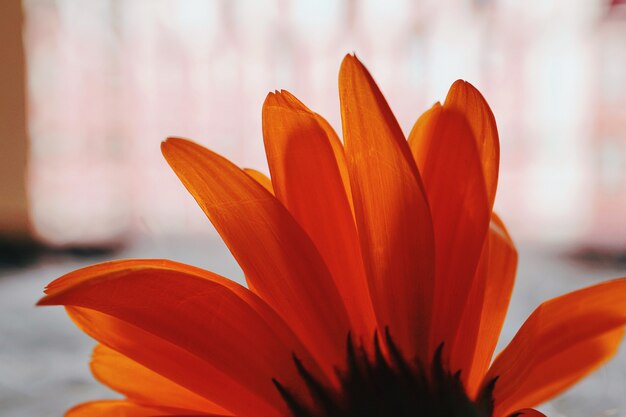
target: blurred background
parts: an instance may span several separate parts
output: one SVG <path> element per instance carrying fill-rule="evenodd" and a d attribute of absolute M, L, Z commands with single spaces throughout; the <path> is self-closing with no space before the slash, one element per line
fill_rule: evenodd
<path fill-rule="evenodd" d="M 337 76 L 344 53 L 355 51 L 374 76 L 407 134 L 420 113 L 444 97 L 453 80 L 464 78 L 479 88 L 494 110 L 501 138 L 501 175 L 496 207 L 519 245 L 521 255 L 517 286 L 503 338 L 505 343 L 537 304 L 552 296 L 611 277 L 626 276 L 626 3 L 619 0 L 296 0 L 129 0 L 3 0 L 0 4 L 0 344 L 0 416 L 59 416 L 73 402 L 113 395 L 90 380 L 87 364 L 92 342 L 75 331 L 60 309 L 33 309 L 43 285 L 59 275 L 86 264 L 119 257 L 165 257 L 201 266 L 240 280 L 242 275 L 205 217 L 165 163 L 158 148 L 161 140 L 172 135 L 192 138 L 243 166 L 267 172 L 261 136 L 261 105 L 268 91 L 286 88 L 340 129 Z M 573 391 L 543 407 L 552 417 L 626 416 L 626 354 L 622 351 L 616 360 Z"/>

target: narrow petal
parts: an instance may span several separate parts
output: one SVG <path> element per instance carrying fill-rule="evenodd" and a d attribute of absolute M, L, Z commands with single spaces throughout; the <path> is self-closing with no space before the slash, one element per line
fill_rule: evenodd
<path fill-rule="evenodd" d="M 582 289 L 545 302 L 535 310 L 520 329 L 509 345 L 499 354 L 483 380 L 485 384 L 497 377 L 494 393 L 496 416 L 504 416 L 516 409 L 534 406 L 555 396 L 610 359 L 616 352 L 622 337 L 623 327 L 626 323 L 626 277 Z"/>
<path fill-rule="evenodd" d="M 444 355 L 449 355 L 450 347 L 455 339 L 468 298 L 467 294 L 473 284 L 476 270 L 488 228 L 491 209 L 487 196 L 481 160 L 473 133 L 465 117 L 458 111 L 437 104 L 418 120 L 409 137 L 409 145 L 421 174 L 431 210 L 435 239 L 436 269 L 432 322 L 438 324 L 431 328 L 429 351 L 431 356 L 440 344 L 444 342 Z"/>
<path fill-rule="evenodd" d="M 121 400 L 100 400 L 83 403 L 76 406 L 66 412 L 65 417 L 147 417 L 170 416 L 177 414 L 173 411 L 167 411 L 162 409 L 142 406 L 129 401 Z"/>
<path fill-rule="evenodd" d="M 354 216 L 354 207 L 351 188 L 348 168 L 343 144 L 335 131 L 332 127 L 323 117 L 316 113 L 315 116 L 318 122 L 325 132 L 331 145 L 335 158 L 338 167 L 341 175 L 342 183 L 343 183 L 353 216 Z"/>
<path fill-rule="evenodd" d="M 61 278 L 50 286 L 52 290 L 40 301 L 39 305 L 65 305 L 76 323 L 87 333 L 104 344 L 168 379 L 236 414 L 249 414 L 271 416 L 284 409 L 284 404 L 271 379 L 276 378 L 286 386 L 303 389 L 291 357 L 294 352 L 311 366 L 315 373 L 321 376 L 310 355 L 275 312 L 258 297 L 240 285 L 203 270 L 169 261 L 134 260 L 112 262 L 76 271 Z"/>
<path fill-rule="evenodd" d="M 276 195 L 303 228 L 318 249 L 330 271 L 345 304 L 350 318 L 352 332 L 357 337 L 372 337 L 376 325 L 363 264 L 356 227 L 339 168 L 328 136 L 313 113 L 288 92 L 269 93 L 263 108 L 263 133 L 267 158 Z"/>
<path fill-rule="evenodd" d="M 513 288 L 517 263 L 517 251 L 502 222 L 497 216 L 493 213 L 488 236 L 485 242 L 474 282 L 468 296 L 468 302 L 463 313 L 460 329 L 452 348 L 450 361 L 452 370 L 461 370 L 461 378 L 469 395 L 473 397 L 477 392 L 482 379 L 490 364 L 505 318 Z"/>
<path fill-rule="evenodd" d="M 255 393 L 231 378 L 205 360 L 174 344 L 117 318 L 88 308 L 66 306 L 66 311 L 74 323 L 85 333 L 104 344 L 122 352 L 126 356 L 183 387 L 225 408 L 230 404 L 241 402 L 235 409 L 250 409 L 258 407 L 256 412 L 265 417 L 273 416 L 278 410 L 266 401 L 260 401 Z"/>
<path fill-rule="evenodd" d="M 556 396 L 604 364 L 616 354 L 624 335 L 624 328 L 618 328 L 598 336 L 573 345 L 564 350 L 556 357 L 546 361 L 539 367 L 535 367 L 526 377 L 517 390 L 515 397 L 496 406 L 494 417 L 509 411 L 523 406 L 538 405 Z M 576 363 L 576 369 L 572 370 L 572 363 Z"/>
<path fill-rule="evenodd" d="M 102 383 L 122 394 L 131 401 L 140 404 L 159 407 L 164 407 L 197 412 L 199 414 L 210 414 L 231 415 L 227 411 L 210 401 L 200 396 L 118 352 L 99 343 L 94 350 L 91 363 L 91 370 L 95 377 Z"/>
<path fill-rule="evenodd" d="M 348 165 L 356 219 L 367 276 L 379 328 L 387 327 L 400 348 L 408 355 L 418 354 L 424 357 L 430 319 L 433 292 L 434 250 L 432 226 L 428 204 L 416 166 L 401 130 L 379 89 L 368 72 L 355 56 L 349 55 L 342 62 L 339 77 L 340 101 L 346 157 Z"/>
<path fill-rule="evenodd" d="M 162 151 L 168 162 L 215 226 L 242 269 L 252 288 L 286 320 L 290 326 L 309 348 L 330 375 L 334 374 L 333 367 L 343 361 L 345 340 L 349 327 L 349 321 L 343 303 L 331 275 L 320 254 L 302 228 L 278 200 L 236 166 L 220 156 L 192 142 L 181 139 L 171 138 L 162 144 Z"/>
<path fill-rule="evenodd" d="M 457 111 L 464 115 L 470 126 L 480 154 L 488 198 L 492 208 L 495 199 L 499 170 L 500 147 L 498 133 L 495 118 L 488 104 L 479 91 L 468 82 L 458 79 L 451 87 L 445 100 L 444 107 Z"/>
<path fill-rule="evenodd" d="M 274 194 L 274 192 L 272 184 L 271 179 L 261 172 L 254 169 L 249 168 L 245 168 L 242 170 L 255 180 L 261 185 L 268 191 L 272 194 Z"/>
<path fill-rule="evenodd" d="M 354 216 L 354 210 L 348 169 L 343 145 L 339 137 L 333 128 L 327 120 L 317 113 L 313 112 L 309 109 L 293 95 L 287 91 L 281 90 L 280 94 L 277 91 L 276 95 L 282 98 L 281 103 L 294 109 L 298 109 L 306 111 L 313 115 L 319 125 L 324 131 L 330 143 L 335 157 L 335 161 L 340 172 L 343 185 Z"/>
<path fill-rule="evenodd" d="M 546 417 L 544 414 L 536 410 L 532 409 L 523 409 L 517 411 L 510 415 L 508 416 L 511 417 Z"/>
<path fill-rule="evenodd" d="M 426 164 L 429 153 L 429 147 L 434 144 L 437 145 L 436 140 L 437 132 L 441 129 L 440 124 L 443 112 L 443 107 L 438 101 L 428 110 L 421 115 L 415 123 L 408 137 L 408 141 L 411 152 L 418 168 Z"/>

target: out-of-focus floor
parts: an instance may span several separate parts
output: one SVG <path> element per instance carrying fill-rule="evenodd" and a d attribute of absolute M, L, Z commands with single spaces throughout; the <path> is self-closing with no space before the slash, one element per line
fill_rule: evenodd
<path fill-rule="evenodd" d="M 51 280 L 78 267 L 114 258 L 164 257 L 206 268 L 242 282 L 242 274 L 218 238 L 192 241 L 172 240 L 165 242 L 146 242 L 132 246 L 117 253 L 87 257 L 64 254 L 44 255 L 34 264 L 27 267 L 0 269 L 0 417 L 59 417 L 69 407 L 79 402 L 99 398 L 115 398 L 117 395 L 98 385 L 89 374 L 88 361 L 94 342 L 75 329 L 61 308 L 35 308 L 34 304 L 41 295 L 42 287 Z M 517 282 L 500 347 L 511 338 L 523 321 L 537 304 L 548 298 L 613 277 L 626 276 L 626 266 L 583 262 L 554 253 L 522 246 L 520 250 L 520 264 Z M 626 416 L 626 349 L 621 349 L 617 358 L 566 394 L 540 408 L 551 417 L 581 417 Z"/>

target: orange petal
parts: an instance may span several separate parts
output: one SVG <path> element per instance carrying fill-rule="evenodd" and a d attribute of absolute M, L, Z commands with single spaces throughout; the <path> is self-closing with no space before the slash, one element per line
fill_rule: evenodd
<path fill-rule="evenodd" d="M 517 411 L 510 415 L 508 416 L 511 417 L 546 417 L 544 414 L 536 410 L 532 409 L 523 409 Z"/>
<path fill-rule="evenodd" d="M 268 191 L 272 194 L 274 194 L 272 183 L 270 178 L 269 178 L 264 174 L 259 171 L 249 168 L 245 168 L 242 170 L 255 180 L 261 185 Z"/>
<path fill-rule="evenodd" d="M 582 289 L 545 302 L 535 310 L 520 329 L 509 345 L 499 354 L 484 379 L 483 385 L 498 376 L 494 393 L 496 416 L 503 416 L 518 408 L 531 407 L 555 396 L 604 363 L 614 355 L 619 345 L 626 320 L 626 277 Z"/>
<path fill-rule="evenodd" d="M 100 400 L 83 403 L 76 406 L 66 412 L 65 417 L 146 417 L 173 416 L 178 412 L 155 408 L 147 407 L 136 404 L 129 401 L 121 400 Z"/>
<path fill-rule="evenodd" d="M 330 143 L 335 157 L 336 163 L 340 171 L 342 182 L 343 183 L 353 216 L 354 216 L 354 208 L 348 169 L 343 144 L 335 131 L 329 123 L 322 117 L 318 114 L 315 114 L 316 119 L 328 137 Z"/>
<path fill-rule="evenodd" d="M 293 352 L 304 359 L 318 376 L 318 369 L 306 350 L 275 312 L 258 297 L 240 285 L 203 270 L 169 261 L 134 260 L 112 262 L 82 269 L 69 274 L 51 285 L 52 291 L 40 301 L 39 305 L 66 305 L 75 322 L 87 333 L 104 344 L 168 379 L 236 414 L 273 415 L 284 408 L 284 404 L 270 379 L 276 378 L 286 386 L 301 389 L 301 382 L 291 358 Z"/>
<path fill-rule="evenodd" d="M 496 406 L 496 416 L 500 414 L 504 415 L 505 411 L 517 408 L 521 406 L 536 405 L 554 397 L 568 388 L 590 373 L 597 369 L 616 354 L 624 335 L 624 328 L 618 328 L 598 336 L 573 345 L 560 353 L 557 358 L 545 361 L 538 367 L 534 367 L 520 386 L 514 399 L 503 402 Z M 576 370 L 572 371 L 572 363 L 576 363 Z"/>
<path fill-rule="evenodd" d="M 333 367 L 344 360 L 345 339 L 349 329 L 349 322 L 342 300 L 325 263 L 309 237 L 280 202 L 241 170 L 222 157 L 192 142 L 181 139 L 171 138 L 162 144 L 162 152 L 171 166 L 212 222 L 233 254 L 254 290 L 283 317 L 325 368 L 330 376 L 334 374 Z"/>
<path fill-rule="evenodd" d="M 488 227 L 491 207 L 486 194 L 482 165 L 473 133 L 464 116 L 457 111 L 437 104 L 418 120 L 409 137 L 409 145 L 421 174 L 431 210 L 435 239 L 436 267 L 435 291 L 431 321 L 438 324 L 431 328 L 429 352 L 431 356 L 440 344 L 444 342 L 444 354 L 449 353 L 459 327 L 465 305 L 468 299 L 467 295 L 472 285 Z"/>
<path fill-rule="evenodd" d="M 267 158 L 276 195 L 308 234 L 318 249 L 330 271 L 342 297 L 351 321 L 351 328 L 355 336 L 369 338 L 373 335 L 376 325 L 363 264 L 356 228 L 333 150 L 326 132 L 320 125 L 314 113 L 307 108 L 287 91 L 268 95 L 263 108 L 263 133 Z"/>
<path fill-rule="evenodd" d="M 389 327 L 390 333 L 402 350 L 409 355 L 425 355 L 426 341 L 431 312 L 434 250 L 432 224 L 428 204 L 416 166 L 401 130 L 378 87 L 364 66 L 353 55 L 347 55 L 343 61 L 339 76 L 339 87 L 346 157 L 348 165 L 356 219 L 367 276 L 379 328 Z"/>
<path fill-rule="evenodd" d="M 457 111 L 463 115 L 469 123 L 481 157 L 486 188 L 491 208 L 495 199 L 499 170 L 500 146 L 495 118 L 488 104 L 479 91 L 468 82 L 458 79 L 451 87 L 443 107 Z"/>
<path fill-rule="evenodd" d="M 183 387 L 151 370 L 120 353 L 99 343 L 93 351 L 91 366 L 92 373 L 100 382 L 121 393 L 130 400 L 136 403 L 159 407 L 175 408 L 192 412 L 226 415 L 231 415 L 225 409 Z"/>
<path fill-rule="evenodd" d="M 441 130 L 440 124 L 443 112 L 443 108 L 438 101 L 428 110 L 421 115 L 415 123 L 409 135 L 408 140 L 409 146 L 413 157 L 418 167 L 422 167 L 426 165 L 427 159 L 429 155 L 430 146 L 438 143 L 436 142 L 438 130 Z"/>
<path fill-rule="evenodd" d="M 276 93 L 276 96 L 281 98 L 280 100 L 283 105 L 294 109 L 308 112 L 315 118 L 319 125 L 325 132 L 330 143 L 340 172 L 342 181 L 352 210 L 353 210 L 352 197 L 348 170 L 345 157 L 345 153 L 341 141 L 332 126 L 320 115 L 313 112 L 309 109 L 293 95 L 287 91 L 283 90 Z"/>
<path fill-rule="evenodd" d="M 462 370 L 461 377 L 468 393 L 472 397 L 476 394 L 482 379 L 490 364 L 505 318 L 512 292 L 517 264 L 517 251 L 500 219 L 493 213 L 488 236 L 485 242 L 473 285 L 470 291 L 457 337 L 452 347 L 450 362 L 453 370 Z"/>

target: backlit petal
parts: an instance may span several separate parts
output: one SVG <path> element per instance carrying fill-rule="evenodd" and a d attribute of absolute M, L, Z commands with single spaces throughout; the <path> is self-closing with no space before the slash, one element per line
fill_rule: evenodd
<path fill-rule="evenodd" d="M 496 417 L 505 415 L 518 408 L 531 407 L 553 397 L 601 365 L 614 355 L 619 345 L 626 320 L 626 277 L 582 289 L 545 302 L 532 313 L 511 342 L 496 358 L 485 378 L 484 384 L 498 376 L 494 393 Z"/>
<path fill-rule="evenodd" d="M 421 174 L 431 210 L 435 239 L 436 269 L 435 291 L 431 321 L 436 324 L 431 329 L 429 352 L 431 356 L 440 344 L 444 343 L 444 356 L 448 355 L 458 329 L 468 299 L 467 295 L 472 285 L 488 227 L 491 209 L 487 196 L 481 160 L 474 135 L 464 115 L 456 110 L 437 104 L 418 120 L 409 137 L 409 144 Z"/>
<path fill-rule="evenodd" d="M 177 413 L 173 411 L 168 411 L 161 409 L 142 406 L 125 400 L 101 400 L 83 403 L 76 406 L 66 412 L 65 417 L 149 417 L 172 416 Z"/>
<path fill-rule="evenodd" d="M 83 330 L 104 344 L 172 381 L 236 414 L 273 415 L 285 406 L 270 379 L 277 378 L 286 386 L 300 387 L 301 382 L 291 358 L 293 352 L 304 359 L 315 373 L 319 374 L 307 351 L 271 308 L 258 297 L 240 285 L 203 270 L 169 261 L 136 260 L 132 261 L 118 261 L 86 268 L 70 273 L 52 285 L 48 295 L 40 301 L 39 305 L 66 305 L 72 317 Z"/>
<path fill-rule="evenodd" d="M 329 123 L 322 117 L 318 114 L 315 114 L 316 119 L 325 132 L 328 138 L 335 156 L 335 159 L 341 175 L 342 180 L 351 209 L 354 217 L 354 209 L 351 188 L 348 168 L 343 144 L 335 131 Z"/>
<path fill-rule="evenodd" d="M 101 344 L 96 346 L 92 355 L 91 368 L 93 374 L 100 382 L 121 393 L 130 400 L 136 403 L 153 406 L 158 406 L 213 414 L 230 415 L 227 411 L 213 403 L 151 370 L 120 353 Z"/>
<path fill-rule="evenodd" d="M 544 414 L 536 410 L 532 409 L 523 409 L 517 411 L 510 415 L 508 416 L 511 417 L 546 417 Z"/>
<path fill-rule="evenodd" d="M 315 114 L 287 92 L 269 93 L 263 108 L 263 133 L 267 157 L 276 196 L 287 208 L 311 238 L 328 266 L 345 304 L 350 317 L 352 332 L 358 337 L 370 337 L 374 334 L 375 320 L 364 270 L 356 227 L 332 146 L 325 130 L 321 127 Z"/>
<path fill-rule="evenodd" d="M 457 111 L 464 115 L 470 126 L 480 154 L 488 198 L 492 208 L 495 199 L 499 170 L 500 146 L 495 118 L 488 104 L 480 92 L 468 82 L 458 79 L 451 87 L 445 100 L 444 107 Z"/>
<path fill-rule="evenodd" d="M 254 169 L 247 168 L 242 169 L 250 176 L 254 179 L 267 190 L 274 195 L 274 192 L 272 184 L 271 179 L 261 172 Z"/>
<path fill-rule="evenodd" d="M 544 362 L 539 367 L 535 367 L 526 377 L 511 400 L 497 405 L 495 417 L 509 410 L 523 406 L 538 405 L 556 396 L 604 364 L 616 354 L 624 335 L 624 328 L 618 328 L 598 336 L 573 345 L 561 352 L 558 356 Z M 576 369 L 572 369 L 572 363 L 576 363 Z"/>
<path fill-rule="evenodd" d="M 337 134 L 331 125 L 320 115 L 313 112 L 305 106 L 294 96 L 285 90 L 281 90 L 281 92 L 277 92 L 275 96 L 280 98 L 283 105 L 290 107 L 294 109 L 299 109 L 307 112 L 314 117 L 319 125 L 324 131 L 329 141 L 333 151 L 337 165 L 341 175 L 342 182 L 346 191 L 346 195 L 350 203 L 351 208 L 353 209 L 351 192 L 348 168 L 347 167 L 343 145 Z"/>
<path fill-rule="evenodd" d="M 163 154 L 178 176 L 210 219 L 239 264 L 254 290 L 283 317 L 325 368 L 330 375 L 334 374 L 333 367 L 343 361 L 345 340 L 349 328 L 349 321 L 343 303 L 331 275 L 320 254 L 302 228 L 279 201 L 240 169 L 222 157 L 192 142 L 181 139 L 171 138 L 162 144 Z"/>
<path fill-rule="evenodd" d="M 429 209 L 418 172 L 407 143 L 397 122 L 380 91 L 364 66 L 353 55 L 347 55 L 342 63 L 339 76 L 339 87 L 344 140 L 355 209 L 355 214 L 368 281 L 379 328 L 389 327 L 390 333 L 403 352 L 411 356 L 416 354 L 424 356 L 433 294 L 434 250 L 432 226 Z"/>
<path fill-rule="evenodd" d="M 517 251 L 502 222 L 497 216 L 493 213 L 488 236 L 484 245 L 474 282 L 468 296 L 468 302 L 463 313 L 460 329 L 451 352 L 450 365 L 452 370 L 461 370 L 461 378 L 470 397 L 474 396 L 490 364 L 505 318 L 513 288 L 517 263 Z"/>

